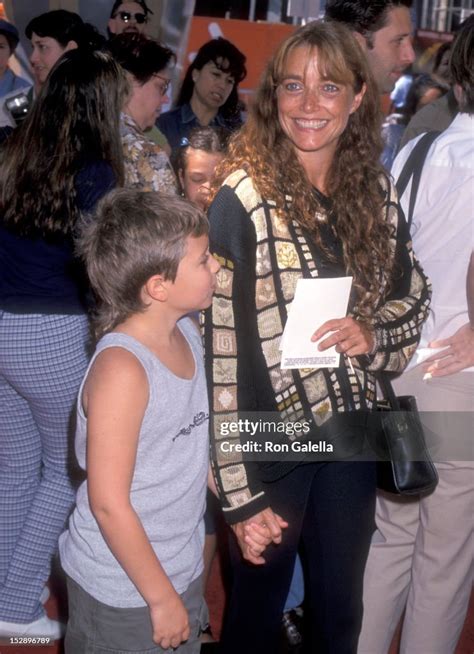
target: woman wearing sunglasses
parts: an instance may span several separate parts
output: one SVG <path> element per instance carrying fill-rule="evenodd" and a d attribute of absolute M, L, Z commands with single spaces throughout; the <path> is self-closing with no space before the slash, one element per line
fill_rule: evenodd
<path fill-rule="evenodd" d="M 147 6 L 144 0 L 139 0 L 136 2 L 122 2 L 119 0 L 114 3 L 112 8 L 108 25 L 108 30 L 109 36 L 118 35 L 125 32 L 142 33 L 145 31 L 148 20 L 148 15 L 153 13 Z"/>
<path fill-rule="evenodd" d="M 125 184 L 146 191 L 155 191 L 177 194 L 177 182 L 166 151 L 150 139 L 145 132 L 154 126 L 156 120 L 160 113 L 162 104 L 167 101 L 167 93 L 170 82 L 170 76 L 175 57 L 173 52 L 152 39 L 140 33 L 123 33 L 110 40 L 109 47 L 112 54 L 125 71 L 130 86 L 130 90 L 124 105 L 121 117 L 121 131 L 125 169 Z"/>

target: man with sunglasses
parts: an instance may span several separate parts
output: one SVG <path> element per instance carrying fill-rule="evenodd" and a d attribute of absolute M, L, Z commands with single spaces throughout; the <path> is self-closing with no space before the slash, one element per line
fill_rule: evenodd
<path fill-rule="evenodd" d="M 123 2 L 116 0 L 113 5 L 108 25 L 109 36 L 116 35 L 126 32 L 130 32 L 141 33 L 145 32 L 148 19 L 148 15 L 153 13 L 146 4 L 145 0 L 138 0 L 135 2 Z"/>

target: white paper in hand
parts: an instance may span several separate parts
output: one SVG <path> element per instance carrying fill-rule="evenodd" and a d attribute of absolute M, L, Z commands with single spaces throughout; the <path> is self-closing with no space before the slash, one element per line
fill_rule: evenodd
<path fill-rule="evenodd" d="M 337 278 L 315 278 L 298 280 L 294 298 L 290 307 L 289 313 L 280 344 L 280 350 L 282 350 L 281 369 L 304 368 L 331 368 L 339 366 L 340 354 L 336 352 L 335 346 L 323 351 L 317 349 L 318 344 L 310 340 L 314 332 L 327 320 L 346 317 L 348 303 L 352 281 L 352 277 L 341 277 Z"/>

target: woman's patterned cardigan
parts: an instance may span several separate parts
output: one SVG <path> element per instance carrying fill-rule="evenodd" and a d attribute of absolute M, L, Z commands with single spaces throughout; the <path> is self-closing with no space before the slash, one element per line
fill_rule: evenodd
<path fill-rule="evenodd" d="M 386 300 L 372 318 L 378 347 L 372 356 L 352 358 L 354 373 L 345 357 L 341 357 L 340 367 L 331 369 L 281 370 L 279 344 L 298 278 L 345 275 L 344 267 L 327 265 L 307 232 L 295 223 L 289 225 L 277 216 L 274 203 L 261 197 L 246 173 L 240 169 L 229 176 L 216 196 L 209 213 L 211 250 L 222 265 L 212 306 L 206 313 L 204 323 L 206 363 L 211 402 L 211 456 L 215 479 L 227 521 L 233 523 L 250 517 L 267 506 L 263 483 L 283 476 L 288 469 L 288 463 L 266 465 L 244 460 L 241 453 L 224 453 L 219 446 L 221 421 L 237 421 L 238 412 L 279 412 L 284 420 L 297 421 L 312 416 L 314 431 L 310 436 L 318 439 L 317 431 L 335 413 L 371 410 L 375 395 L 375 370 L 402 371 L 416 348 L 429 306 L 430 292 L 426 277 L 412 254 L 408 231 L 392 186 L 384 176 L 382 182 L 386 197 L 383 209 L 386 220 L 395 226 L 391 250 L 399 272 Z M 230 434 L 238 442 L 239 434 Z"/>

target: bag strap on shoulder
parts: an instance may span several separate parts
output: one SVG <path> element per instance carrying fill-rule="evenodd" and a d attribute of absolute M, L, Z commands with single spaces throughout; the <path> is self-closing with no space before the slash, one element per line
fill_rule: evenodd
<path fill-rule="evenodd" d="M 441 132 L 437 131 L 431 131 L 424 134 L 418 141 L 412 150 L 396 182 L 396 186 L 399 198 L 402 196 L 411 178 L 413 177 L 411 189 L 407 219 L 408 228 L 411 229 L 412 218 L 423 167 L 426 156 L 433 142 Z"/>

